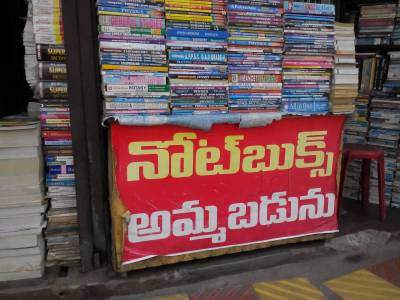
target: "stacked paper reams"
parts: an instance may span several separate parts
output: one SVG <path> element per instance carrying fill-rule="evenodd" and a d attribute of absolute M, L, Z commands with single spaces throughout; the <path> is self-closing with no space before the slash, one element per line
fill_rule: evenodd
<path fill-rule="evenodd" d="M 335 25 L 335 48 L 336 52 L 335 59 L 335 66 L 333 78 L 331 94 L 330 97 L 331 105 L 330 109 L 332 113 L 344 113 L 349 114 L 353 113 L 355 108 L 354 101 L 358 94 L 358 68 L 356 67 L 355 52 L 355 43 L 354 24 L 352 23 L 347 24 L 336 22 Z"/>
<path fill-rule="evenodd" d="M 18 121 L 18 119 L 10 119 L 6 120 L 0 120 L 0 237 L 0 281 L 42 277 L 44 269 L 44 257 L 45 253 L 42 229 L 45 225 L 44 215 L 47 205 L 43 193 L 42 163 L 39 122 Z"/>

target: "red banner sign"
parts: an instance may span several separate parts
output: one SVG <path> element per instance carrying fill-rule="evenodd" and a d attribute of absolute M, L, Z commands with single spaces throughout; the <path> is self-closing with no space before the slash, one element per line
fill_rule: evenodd
<path fill-rule="evenodd" d="M 217 125 L 209 132 L 173 126 L 143 127 L 112 125 L 112 143 L 116 164 L 116 182 L 119 196 L 129 213 L 121 216 L 126 223 L 122 259 L 123 265 L 160 255 L 174 255 L 316 234 L 334 232 L 338 230 L 336 215 L 337 205 L 337 169 L 344 118 L 337 116 L 316 117 L 292 117 L 277 121 L 266 127 L 240 128 L 236 125 Z"/>

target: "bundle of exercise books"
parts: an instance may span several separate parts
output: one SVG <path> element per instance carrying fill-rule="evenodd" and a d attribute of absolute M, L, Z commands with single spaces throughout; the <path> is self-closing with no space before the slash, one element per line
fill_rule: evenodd
<path fill-rule="evenodd" d="M 165 31 L 164 0 L 149 0 L 145 2 L 141 0 L 124 1 L 98 0 L 97 5 L 97 11 L 99 18 L 99 34 L 100 56 L 103 94 L 105 98 L 104 105 L 105 116 L 110 117 L 144 115 L 160 115 L 169 113 L 169 86 L 167 81 L 168 71 L 165 41 Z"/>
<path fill-rule="evenodd" d="M 37 64 L 35 42 L 34 29 L 33 25 L 32 14 L 33 13 L 32 2 L 31 0 L 27 1 L 27 14 L 25 26 L 23 34 L 23 43 L 25 51 L 24 61 L 25 65 L 25 73 L 26 79 L 28 83 L 32 90 L 35 88 L 37 81 Z"/>
<path fill-rule="evenodd" d="M 329 110 L 329 95 L 332 70 L 334 66 L 334 55 L 335 51 L 334 42 L 335 33 L 334 28 L 335 5 L 296 2 L 286 1 L 284 7 L 285 11 L 284 16 L 284 41 L 285 39 L 283 66 L 283 77 L 284 83 L 282 101 L 286 112 L 292 114 L 310 115 L 315 114 L 326 114 Z"/>
<path fill-rule="evenodd" d="M 282 85 L 283 22 L 282 16 L 283 12 L 283 1 L 277 0 L 257 1 L 228 1 L 228 23 L 229 27 L 228 48 L 229 92 L 229 108 L 231 113 L 241 112 L 239 113 L 266 111 L 277 111 L 281 108 Z"/>
<path fill-rule="evenodd" d="M 390 44 L 391 34 L 394 28 L 396 13 L 396 4 L 381 4 L 377 5 L 367 5 L 361 6 L 359 19 L 358 26 L 357 45 L 386 45 Z"/>
<path fill-rule="evenodd" d="M 346 119 L 344 131 L 344 143 L 367 144 L 367 139 L 369 123 L 368 121 L 370 94 L 359 94 L 355 100 L 355 112 L 352 114 L 347 116 Z M 360 180 L 362 166 L 360 160 L 353 160 L 347 169 L 345 181 L 344 182 L 343 197 L 355 200 L 360 200 Z"/>
<path fill-rule="evenodd" d="M 26 120 L 19 117 L 9 117 L 5 119 L 0 119 L 0 239 L 0 281 L 23 279 L 41 277 L 44 271 L 44 259 L 45 253 L 42 229 L 45 225 L 44 215 L 47 205 L 43 192 L 43 171 L 40 135 L 40 125 L 38 121 Z"/>
<path fill-rule="evenodd" d="M 374 145 L 381 147 L 385 153 L 385 197 L 388 204 L 390 203 L 392 195 L 392 190 L 395 172 L 397 167 L 396 163 L 397 161 L 400 132 L 400 98 L 397 98 L 397 95 L 388 91 L 384 92 L 375 91 L 371 101 L 368 138 L 368 143 Z M 376 163 L 373 163 L 371 180 L 370 199 L 371 203 L 378 203 L 378 177 Z"/>
<path fill-rule="evenodd" d="M 354 23 L 343 23 L 335 22 L 335 48 L 336 52 L 335 59 L 335 64 L 330 97 L 330 110 L 332 113 L 349 114 L 353 113 L 355 108 L 354 101 L 358 94 L 358 70 L 356 66 L 355 53 L 355 44 Z"/>
<path fill-rule="evenodd" d="M 226 0 L 187 1 L 165 0 L 166 35 L 169 58 L 169 70 L 170 94 L 172 114 L 178 115 L 185 114 L 197 114 L 226 113 L 228 109 L 227 104 L 228 94 L 227 53 L 226 4 Z"/>
<path fill-rule="evenodd" d="M 400 206 L 400 197 L 399 182 L 400 178 L 399 157 L 400 154 L 399 149 L 398 139 L 400 135 L 400 75 L 399 71 L 400 67 L 400 52 L 389 52 L 390 62 L 388 70 L 387 79 L 383 86 L 382 93 L 385 98 L 378 102 L 380 110 L 379 119 L 370 118 L 371 127 L 380 128 L 382 132 L 379 138 L 386 141 L 388 148 L 385 153 L 388 158 L 386 158 L 389 170 L 385 170 L 385 178 L 389 182 L 389 186 L 392 187 L 391 192 L 392 192 L 391 205 L 394 206 Z"/>
<path fill-rule="evenodd" d="M 71 265 L 79 262 L 79 245 L 74 237 L 78 236 L 76 201 L 75 190 L 75 179 L 72 146 L 72 139 L 70 123 L 70 114 L 68 93 L 66 55 L 63 43 L 63 29 L 61 1 L 57 0 L 33 0 L 33 20 L 36 44 L 36 54 L 38 62 L 38 72 L 39 81 L 36 88 L 36 95 L 40 100 L 40 113 L 44 158 L 46 166 L 46 186 L 47 196 L 50 200 L 50 207 L 47 213 L 48 224 L 45 233 L 47 251 L 46 266 L 59 265 Z M 73 219 L 65 223 L 65 209 L 73 215 Z"/>
<path fill-rule="evenodd" d="M 400 1 L 398 1 L 397 6 L 395 24 L 395 26 L 391 36 L 392 44 L 395 45 L 400 45 Z"/>

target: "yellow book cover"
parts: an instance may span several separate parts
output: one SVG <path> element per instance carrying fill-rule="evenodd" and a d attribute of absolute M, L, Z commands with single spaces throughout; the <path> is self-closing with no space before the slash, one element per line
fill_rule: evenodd
<path fill-rule="evenodd" d="M 213 17 L 209 16 L 193 15 L 176 14 L 166 13 L 166 18 L 167 20 L 186 21 L 208 22 L 212 22 L 213 21 Z"/>

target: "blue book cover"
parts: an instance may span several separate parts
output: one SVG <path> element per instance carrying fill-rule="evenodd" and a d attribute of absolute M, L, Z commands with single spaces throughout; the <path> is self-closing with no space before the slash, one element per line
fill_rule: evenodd
<path fill-rule="evenodd" d="M 167 37 L 172 36 L 185 37 L 204 38 L 225 39 L 228 37 L 228 33 L 225 31 L 204 30 L 188 29 L 171 28 L 167 28 L 167 29 L 166 33 Z"/>
<path fill-rule="evenodd" d="M 329 103 L 327 102 L 304 102 L 298 101 L 300 102 L 286 102 L 284 103 L 284 107 L 287 112 L 295 112 L 314 113 L 323 113 L 328 111 L 329 109 Z"/>
<path fill-rule="evenodd" d="M 203 52 L 193 51 L 170 51 L 169 54 L 169 58 L 170 60 L 191 61 L 208 61 L 225 62 L 227 58 L 227 57 L 226 53 L 222 52 L 207 52 L 201 51 Z"/>
<path fill-rule="evenodd" d="M 227 9 L 228 7 L 228 11 L 236 11 L 247 12 L 262 13 L 266 13 L 275 14 L 280 13 L 280 12 L 279 8 L 275 7 L 270 7 L 254 5 L 231 4 L 228 4 Z"/>
<path fill-rule="evenodd" d="M 335 14 L 335 5 L 327 4 L 309 3 L 299 2 L 289 1 L 285 1 L 284 4 L 284 11 L 293 13 L 310 14 L 323 15 L 334 16 Z"/>
<path fill-rule="evenodd" d="M 65 174 L 73 174 L 74 172 L 74 166 L 72 165 L 62 165 L 64 166 L 58 165 L 53 165 L 48 167 L 48 174 L 52 175 Z"/>
<path fill-rule="evenodd" d="M 181 37 L 171 36 L 167 36 L 167 39 L 170 41 L 191 41 L 196 42 L 215 43 L 226 43 L 226 39 L 222 39 L 206 38 L 187 37 Z"/>
<path fill-rule="evenodd" d="M 286 21 L 287 19 L 294 20 L 315 21 L 334 22 L 335 18 L 334 17 L 326 16 L 313 15 L 303 14 L 299 14 L 285 13 L 284 18 Z"/>

